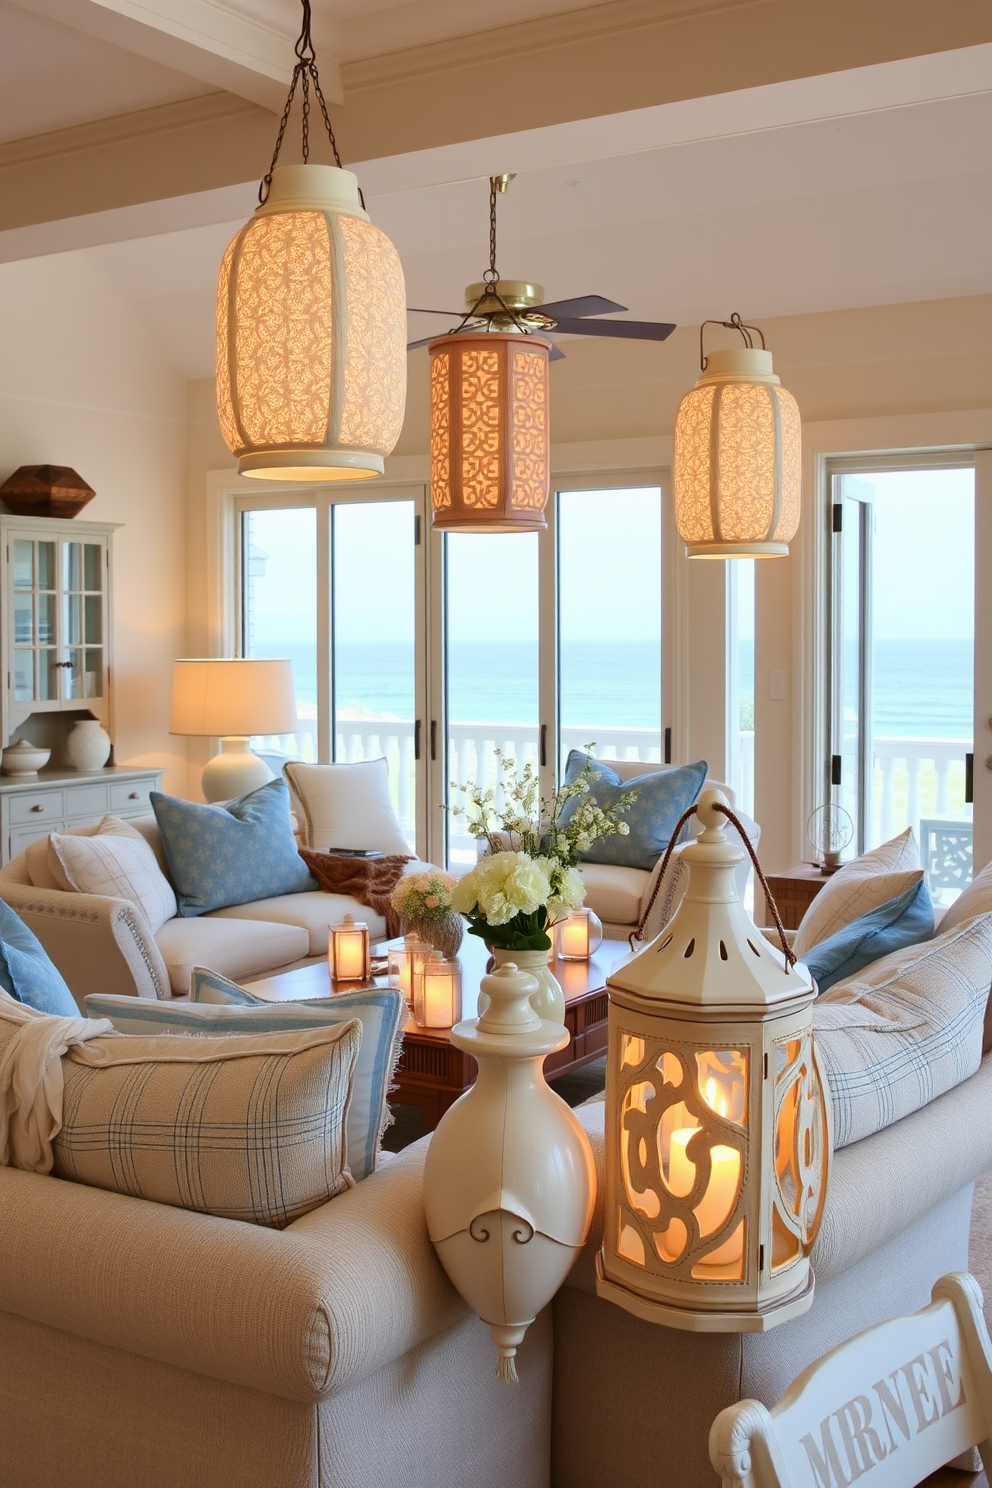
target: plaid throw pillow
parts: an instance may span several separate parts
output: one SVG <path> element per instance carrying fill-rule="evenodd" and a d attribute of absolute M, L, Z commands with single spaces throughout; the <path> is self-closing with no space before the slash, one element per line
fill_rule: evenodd
<path fill-rule="evenodd" d="M 54 1144 L 54 1173 L 62 1178 L 166 1204 L 279 1229 L 353 1185 L 346 1164 L 345 1120 L 361 1035 L 360 1024 L 353 1019 L 337 1027 L 301 1032 L 261 1033 L 227 1037 L 135 1037 L 118 1034 L 86 1045 L 89 1060 L 99 1044 L 104 1060 L 97 1068 L 65 1056 L 63 1122 Z"/>

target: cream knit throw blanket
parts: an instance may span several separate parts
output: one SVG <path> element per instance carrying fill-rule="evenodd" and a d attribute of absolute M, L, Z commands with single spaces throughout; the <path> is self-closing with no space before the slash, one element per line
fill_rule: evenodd
<path fill-rule="evenodd" d="M 51 1016 L 28 1007 L 0 989 L 0 1020 L 21 1025 L 0 1053 L 0 1164 L 39 1173 L 49 1173 L 53 1165 L 53 1141 L 61 1128 L 64 1086 L 61 1058 L 67 1051 L 95 1037 L 115 1033 L 110 1020 Z M 88 1051 L 79 1048 L 74 1058 L 86 1064 L 104 1062 L 98 1056 L 90 1060 Z"/>

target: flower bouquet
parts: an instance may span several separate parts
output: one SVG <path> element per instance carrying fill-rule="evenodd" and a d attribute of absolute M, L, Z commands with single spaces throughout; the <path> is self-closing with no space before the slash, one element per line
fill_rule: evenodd
<path fill-rule="evenodd" d="M 391 903 L 401 916 L 401 934 L 416 933 L 420 939 L 452 959 L 457 953 L 464 934 L 464 923 L 452 903 L 452 893 L 456 885 L 456 878 L 441 870 L 429 865 L 425 870 L 402 875 L 392 893 Z"/>

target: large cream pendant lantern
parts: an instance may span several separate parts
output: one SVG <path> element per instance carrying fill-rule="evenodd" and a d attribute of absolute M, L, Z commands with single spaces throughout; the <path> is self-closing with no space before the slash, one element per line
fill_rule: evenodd
<path fill-rule="evenodd" d="M 307 164 L 309 91 L 312 87 L 322 105 L 309 35 L 309 3 L 304 4 L 304 33 L 297 47 L 298 61 L 273 162 L 261 187 L 259 209 L 228 246 L 220 271 L 217 304 L 217 405 L 222 432 L 243 476 L 284 481 L 356 480 L 379 476 L 403 426 L 406 389 L 406 327 L 404 279 L 398 255 L 389 238 L 368 220 L 354 173 L 342 169 L 325 109 L 323 114 L 338 166 Z M 296 86 L 303 79 L 304 165 L 276 167 L 276 161 Z"/>
<path fill-rule="evenodd" d="M 696 809 L 705 830 L 681 855 L 689 870 L 688 888 L 675 915 L 658 938 L 611 976 L 606 1101 L 604 1242 L 598 1258 L 597 1293 L 644 1319 L 691 1331 L 762 1332 L 809 1309 L 815 1281 L 808 1261 L 823 1210 L 830 1158 L 830 1108 L 816 1063 L 810 1015 L 815 991 L 806 968 L 790 964 L 758 931 L 739 901 L 734 874 L 742 855 L 723 830 L 727 800 L 716 790 L 703 792 Z"/>
<path fill-rule="evenodd" d="M 443 1267 L 459 1293 L 488 1326 L 498 1354 L 497 1375 L 506 1382 L 516 1380 L 515 1352 L 539 1311 L 550 1302 L 573 1265 L 589 1231 L 594 1206 L 596 1177 L 590 1142 L 572 1110 L 545 1084 L 543 1059 L 566 1046 L 570 1035 L 558 1022 L 542 1021 L 529 1002 L 538 989 L 536 979 L 508 962 L 481 982 L 488 1006 L 480 1018 L 460 1023 L 451 1032 L 451 1043 L 476 1059 L 479 1071 L 475 1085 L 444 1114 L 432 1138 L 423 1172 L 423 1199 L 428 1232 Z"/>
<path fill-rule="evenodd" d="M 771 352 L 751 345 L 751 331 L 735 314 L 730 322 L 717 322 L 742 332 L 744 347 L 701 354 L 702 375 L 680 404 L 675 427 L 674 482 L 676 524 L 690 558 L 784 557 L 799 525 L 801 485 L 801 432 L 798 405 L 773 372 Z"/>

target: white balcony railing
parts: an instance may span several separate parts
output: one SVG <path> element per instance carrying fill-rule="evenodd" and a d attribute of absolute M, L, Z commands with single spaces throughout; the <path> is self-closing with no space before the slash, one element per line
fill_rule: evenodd
<path fill-rule="evenodd" d="M 964 759 L 972 741 L 882 737 L 874 739 L 873 839 L 884 842 L 911 825 L 919 838 L 921 819 L 964 816 Z M 336 759 L 351 762 L 383 756 L 387 759 L 394 803 L 404 830 L 413 843 L 415 786 L 414 727 L 409 719 L 338 719 Z M 501 783 L 496 748 L 519 765 L 538 763 L 539 733 L 535 725 L 482 722 L 453 723 L 448 729 L 448 781 L 475 782 L 499 792 Z M 661 740 L 658 730 L 614 729 L 592 725 L 561 730 L 562 757 L 595 741 L 598 757 L 656 763 L 661 760 Z M 728 772 L 742 810 L 754 815 L 754 732 L 742 731 Z M 301 717 L 296 734 L 253 740 L 254 747 L 314 761 L 317 757 L 316 719 Z M 448 844 L 453 863 L 474 859 L 474 842 L 453 820 Z"/>

